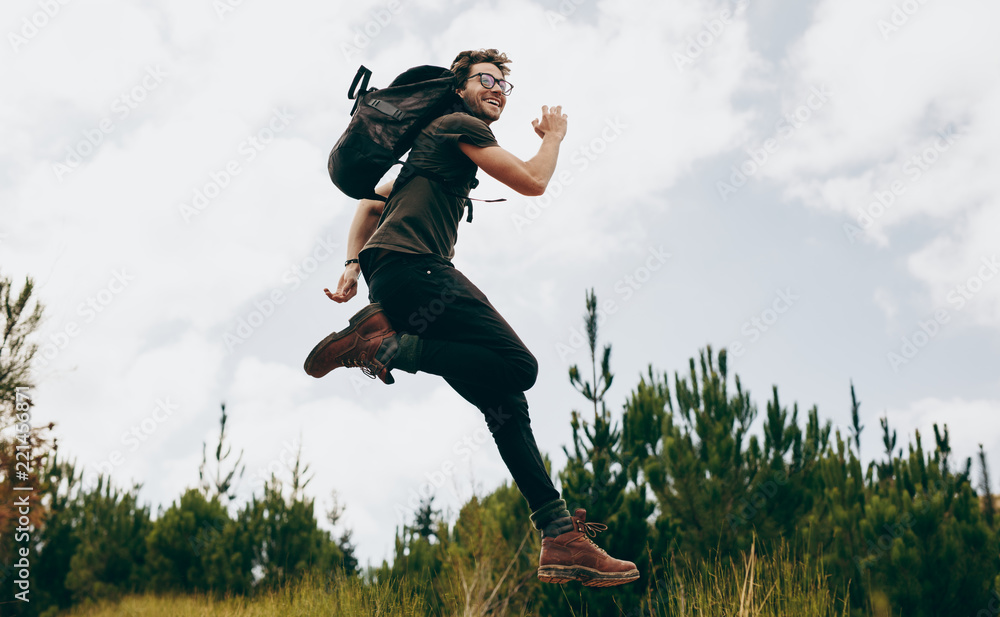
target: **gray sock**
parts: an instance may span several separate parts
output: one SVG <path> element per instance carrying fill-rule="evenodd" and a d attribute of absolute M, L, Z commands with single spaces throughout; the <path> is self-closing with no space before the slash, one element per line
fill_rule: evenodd
<path fill-rule="evenodd" d="M 542 538 L 553 538 L 563 534 L 574 530 L 573 520 L 570 516 L 553 519 L 542 531 Z"/>
<path fill-rule="evenodd" d="M 418 336 L 404 333 L 400 336 L 398 352 L 392 360 L 390 368 L 397 369 L 410 373 L 416 373 L 420 367 L 420 357 L 422 352 L 423 342 Z"/>
<path fill-rule="evenodd" d="M 557 499 L 544 505 L 530 515 L 530 519 L 535 529 L 537 529 L 543 532 L 543 537 L 554 537 L 573 529 L 573 524 L 566 503 L 563 499 Z"/>

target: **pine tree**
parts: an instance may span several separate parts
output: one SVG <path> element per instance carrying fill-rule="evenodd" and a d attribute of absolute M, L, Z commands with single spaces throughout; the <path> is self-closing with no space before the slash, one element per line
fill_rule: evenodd
<path fill-rule="evenodd" d="M 346 527 L 337 539 L 337 545 L 343 555 L 342 568 L 345 573 L 349 576 L 353 576 L 358 573 L 358 561 L 356 555 L 356 547 L 351 541 L 353 531 Z M 346 508 L 346 504 L 341 504 L 337 491 L 333 490 L 331 493 L 331 504 L 330 508 L 327 512 L 327 519 L 332 528 L 336 528 L 341 519 Z"/>
<path fill-rule="evenodd" d="M 572 452 L 564 446 L 567 462 L 560 475 L 562 494 L 572 514 L 578 507 L 586 510 L 588 520 L 606 524 L 609 528 L 596 540 L 611 555 L 637 563 L 642 579 L 640 583 L 613 590 L 586 589 L 580 593 L 591 614 L 617 614 L 616 606 L 637 606 L 642 592 L 648 581 L 648 562 L 644 560 L 649 532 L 647 517 L 652 514 L 654 505 L 646 499 L 646 487 L 633 482 L 629 489 L 630 478 L 637 480 L 644 448 L 650 440 L 649 434 L 639 429 L 650 429 L 649 421 L 663 412 L 643 407 L 622 418 L 629 430 L 629 443 L 623 442 L 623 433 L 607 408 L 605 396 L 615 377 L 610 368 L 611 344 L 606 345 L 598 356 L 598 320 L 596 295 L 591 289 L 586 295 L 586 311 L 584 319 L 591 362 L 590 380 L 582 376 L 580 368 L 574 365 L 569 368 L 569 379 L 574 388 L 583 395 L 593 409 L 592 420 L 588 421 L 575 409 L 571 414 Z M 544 594 L 548 611 L 568 610 L 565 597 L 559 589 L 546 588 Z M 650 392 L 632 395 L 646 397 Z"/>
<path fill-rule="evenodd" d="M 429 541 L 432 536 L 436 536 L 435 526 L 440 517 L 441 512 L 433 508 L 434 495 L 431 495 L 427 498 L 421 498 L 419 506 L 415 514 L 415 518 L 413 530 L 416 533 L 422 538 Z"/>
<path fill-rule="evenodd" d="M 44 307 L 32 298 L 34 291 L 34 282 L 30 277 L 26 279 L 20 292 L 12 296 L 13 288 L 10 279 L 0 276 L 0 308 L 3 312 L 2 346 L 0 346 L 0 403 L 8 413 L 14 405 L 17 388 L 29 388 L 33 386 L 32 363 L 38 350 L 37 344 L 33 342 L 33 335 L 41 322 Z"/>
<path fill-rule="evenodd" d="M 574 365 L 569 368 L 570 383 L 593 405 L 593 420 L 588 423 L 576 409 L 572 413 L 571 420 L 573 451 L 563 448 L 568 464 L 560 475 L 563 496 L 572 511 L 582 507 L 588 511 L 588 519 L 606 521 L 609 526 L 608 537 L 612 536 L 611 519 L 622 505 L 628 476 L 622 465 L 620 445 L 621 433 L 606 407 L 604 397 L 613 380 L 610 365 L 611 345 L 604 346 L 600 364 L 600 374 L 597 369 L 597 301 L 592 289 L 586 296 L 585 322 L 592 366 L 590 381 L 581 378 L 578 366 Z"/>
<path fill-rule="evenodd" d="M 210 568 L 210 556 L 216 551 L 230 520 L 225 508 L 216 496 L 206 497 L 202 491 L 190 489 L 158 516 L 146 537 L 151 588 L 158 592 L 178 592 L 187 593 L 210 590 L 216 587 L 214 582 L 226 575 L 219 571 L 218 564 Z"/>
<path fill-rule="evenodd" d="M 149 508 L 138 504 L 138 484 L 125 491 L 114 487 L 109 477 L 102 476 L 94 488 L 81 494 L 75 508 L 75 528 L 73 532 L 77 542 L 65 581 L 66 588 L 71 592 L 74 603 L 104 599 L 116 599 L 126 594 L 145 590 L 148 573 L 145 566 L 147 550 L 145 539 L 151 528 Z"/>
<path fill-rule="evenodd" d="M 320 529 L 314 514 L 314 501 L 305 496 L 304 490 L 313 477 L 308 475 L 309 466 L 302 461 L 300 445 L 291 474 L 288 495 L 285 495 L 284 482 L 274 475 L 265 484 L 263 498 L 259 500 L 255 498 L 247 505 L 245 518 L 252 521 L 258 531 L 259 544 L 254 547 L 254 565 L 263 572 L 262 584 L 272 587 L 279 587 L 308 573 L 320 576 L 327 576 L 331 570 L 343 562 L 343 556 L 329 532 Z"/>
<path fill-rule="evenodd" d="M 226 443 L 226 432 L 227 416 L 225 403 L 221 403 L 220 429 L 219 438 L 214 454 L 214 474 L 209 473 L 207 454 L 207 442 L 203 442 L 203 459 L 199 469 L 199 479 L 202 491 L 207 498 L 216 498 L 224 504 L 231 503 L 236 494 L 236 487 L 234 483 L 242 479 L 246 468 L 245 464 L 241 465 L 243 454 L 242 450 L 230 470 L 224 471 L 224 463 L 232 455 L 232 446 Z"/>
<path fill-rule="evenodd" d="M 980 442 L 978 455 L 981 469 L 981 480 L 980 485 L 982 493 L 983 509 L 985 519 L 988 525 L 993 529 L 996 516 L 996 506 L 991 489 L 986 455 L 982 444 Z"/>
<path fill-rule="evenodd" d="M 860 404 L 856 397 L 853 382 L 850 383 L 851 403 L 851 415 L 852 419 L 851 436 L 854 439 L 856 451 L 860 457 L 860 435 L 864 427 L 864 426 L 860 424 L 859 412 Z"/>
<path fill-rule="evenodd" d="M 716 366 L 710 346 L 700 357 L 700 378 L 693 358 L 689 364 L 691 383 L 675 374 L 676 407 L 668 400 L 670 411 L 662 424 L 663 446 L 658 456 L 647 461 L 644 471 L 661 510 L 656 524 L 660 533 L 658 551 L 665 555 L 672 548 L 687 556 L 709 558 L 718 550 L 729 552 L 749 549 L 753 536 L 753 528 L 765 519 L 757 514 L 767 503 L 758 486 L 763 485 L 768 449 L 762 450 L 755 436 L 750 437 L 746 451 L 743 447 L 757 411 L 736 377 L 736 394 L 729 398 L 726 385 L 727 375 L 726 351 L 720 351 Z M 768 424 L 765 430 L 768 448 L 778 453 L 792 438 L 780 424 L 786 418 L 775 399 L 769 410 Z"/>

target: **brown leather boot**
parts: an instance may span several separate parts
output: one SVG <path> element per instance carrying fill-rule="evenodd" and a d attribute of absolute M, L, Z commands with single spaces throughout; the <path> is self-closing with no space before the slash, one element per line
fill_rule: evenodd
<path fill-rule="evenodd" d="M 305 372 L 311 376 L 321 378 L 334 369 L 344 366 L 351 367 L 360 367 L 365 374 L 372 378 L 377 377 L 387 384 L 393 384 L 394 380 L 386 366 L 398 351 L 398 336 L 378 303 L 371 303 L 351 318 L 347 329 L 331 334 L 314 347 L 306 359 L 304 366 Z"/>
<path fill-rule="evenodd" d="M 586 522 L 586 511 L 578 508 L 572 518 L 573 530 L 554 537 L 543 537 L 539 562 L 538 577 L 542 582 L 555 583 L 565 583 L 571 581 L 580 581 L 584 586 L 599 587 L 619 585 L 634 581 L 639 578 L 639 572 L 632 562 L 620 560 L 611 557 L 589 538 L 607 529 L 606 525 Z"/>

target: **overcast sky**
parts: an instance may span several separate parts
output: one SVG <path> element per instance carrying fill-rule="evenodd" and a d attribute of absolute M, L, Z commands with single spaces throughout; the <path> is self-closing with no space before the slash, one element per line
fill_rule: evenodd
<path fill-rule="evenodd" d="M 604 310 L 600 339 L 613 345 L 614 384 L 606 398 L 615 415 L 647 366 L 672 375 L 707 346 L 730 349 L 730 364 L 762 411 L 775 384 L 785 405 L 812 408 L 847 432 L 852 380 L 862 404 L 864 462 L 880 455 L 879 417 L 888 416 L 904 447 L 918 429 L 932 446 L 934 423 L 947 423 L 959 462 L 985 444 L 1000 489 L 1000 206 L 999 48 L 995 31 L 1000 5 L 986 0 L 862 0 L 694 2 L 363 0 L 351 2 L 221 0 L 211 2 L 7 0 L 2 11 L 0 190 L 0 272 L 18 282 L 31 275 L 47 311 L 36 369 L 36 424 L 54 420 L 61 452 L 125 485 L 138 481 L 154 511 L 196 484 L 203 442 L 216 440 L 219 403 L 228 405 L 231 441 L 248 463 L 241 502 L 300 447 L 315 476 L 308 488 L 322 520 L 333 489 L 339 493 L 363 563 L 390 557 L 395 526 L 407 521 L 416 495 L 431 486 L 451 518 L 473 492 L 486 493 L 509 477 L 479 414 L 435 376 L 400 374 L 391 388 L 345 369 L 315 381 L 300 368 L 310 348 L 364 305 L 367 289 L 345 306 L 328 301 L 321 289 L 337 284 L 355 203 L 337 192 L 326 173 L 326 156 L 348 122 L 347 88 L 360 63 L 372 68 L 375 87 L 415 64 L 447 65 L 463 49 L 497 47 L 511 56 L 513 94 L 494 131 L 501 146 L 527 159 L 539 146 L 530 124 L 544 105 L 561 104 L 570 121 L 555 178 L 542 198 L 524 198 L 481 174 L 480 198 L 507 197 L 507 203 L 476 205 L 474 224 L 462 223 L 454 263 L 486 292 L 541 362 L 538 382 L 528 395 L 538 446 L 562 469 L 571 410 L 587 408 L 566 378 L 569 365 L 590 362 L 580 338 L 585 290 L 593 287 Z"/>

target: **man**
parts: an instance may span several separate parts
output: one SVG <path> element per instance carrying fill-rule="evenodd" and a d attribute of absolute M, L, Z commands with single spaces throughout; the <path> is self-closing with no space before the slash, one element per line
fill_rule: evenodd
<path fill-rule="evenodd" d="M 589 586 L 607 586 L 631 582 L 640 576 L 633 563 L 612 558 L 589 539 L 607 526 L 587 522 L 583 508 L 572 517 L 546 471 L 531 430 L 525 393 L 537 376 L 537 361 L 487 297 L 451 264 L 459 225 L 478 168 L 523 195 L 542 195 L 555 170 L 559 149 L 568 127 L 560 106 L 542 108 L 542 116 L 531 123 L 542 142 L 537 154 L 525 162 L 499 146 L 489 126 L 500 118 L 512 89 L 506 55 L 491 49 L 460 52 L 451 67 L 465 111 L 448 114 L 430 123 L 415 141 L 407 162 L 432 174 L 410 176 L 394 191 L 392 181 L 376 189 L 388 201 L 361 200 L 349 231 L 347 262 L 335 292 L 324 290 L 333 301 L 346 302 L 355 296 L 360 272 L 365 276 L 373 303 L 352 317 L 348 329 L 330 335 L 314 348 L 305 362 L 306 373 L 318 378 L 341 366 L 360 367 L 368 375 L 393 384 L 392 369 L 441 375 L 459 394 L 482 411 L 501 456 L 532 511 L 531 522 L 543 534 L 538 578 L 559 584 L 576 579 Z"/>

